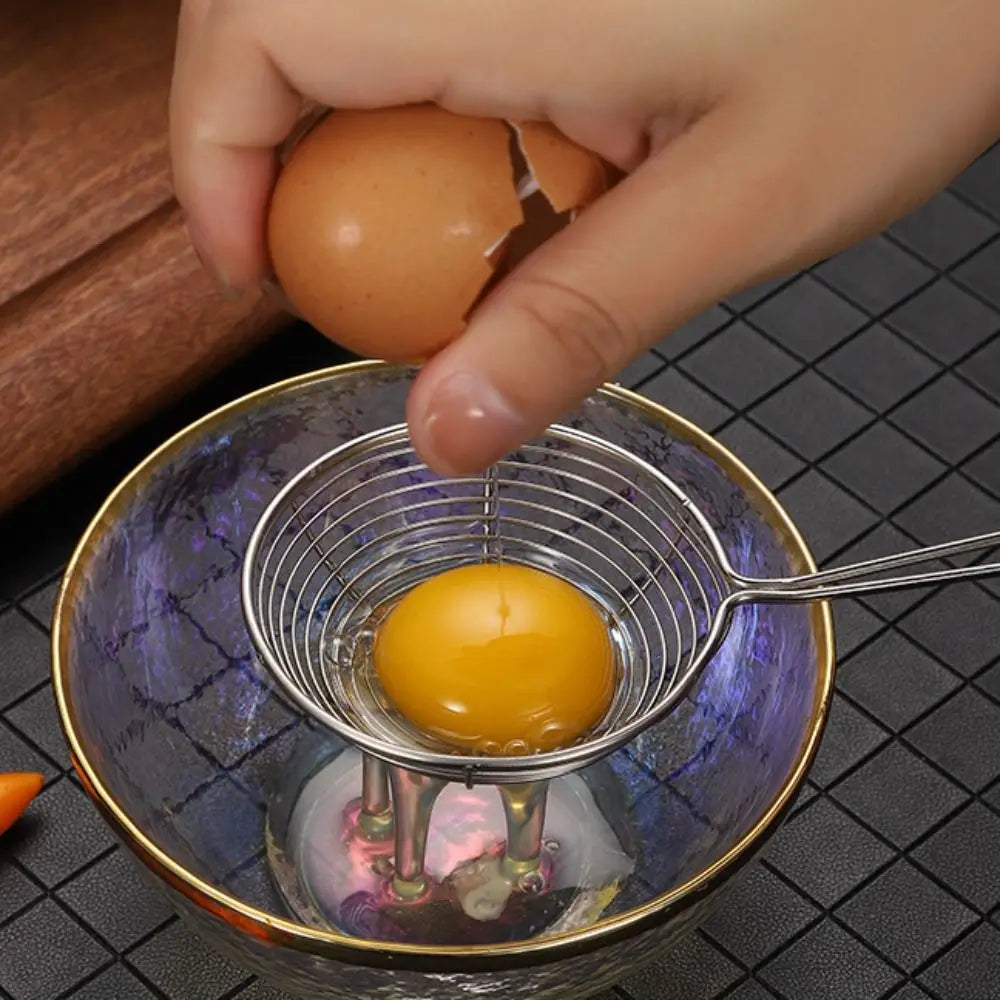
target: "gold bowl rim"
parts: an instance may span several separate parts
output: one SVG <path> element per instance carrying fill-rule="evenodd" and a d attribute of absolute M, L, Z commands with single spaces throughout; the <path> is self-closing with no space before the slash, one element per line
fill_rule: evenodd
<path fill-rule="evenodd" d="M 494 971 L 548 963 L 599 948 L 658 925 L 716 889 L 752 859 L 781 821 L 812 764 L 826 724 L 832 694 L 835 657 L 832 616 L 828 603 L 813 605 L 813 624 L 818 660 L 817 686 L 805 737 L 781 790 L 748 832 L 723 856 L 685 882 L 627 912 L 602 919 L 585 928 L 531 940 L 503 944 L 443 947 L 394 943 L 348 936 L 339 932 L 310 927 L 256 908 L 199 877 L 167 854 L 138 828 L 102 781 L 79 736 L 74 711 L 67 693 L 69 625 L 88 557 L 137 488 L 172 452 L 217 422 L 301 386 L 367 370 L 401 370 L 405 367 L 374 361 L 357 361 L 308 372 L 259 388 L 209 412 L 165 440 L 119 482 L 87 526 L 63 574 L 55 604 L 51 645 L 53 686 L 62 728 L 68 742 L 74 768 L 101 814 L 140 861 L 192 903 L 238 930 L 270 944 L 356 965 L 432 973 Z M 597 392 L 624 402 L 664 425 L 671 434 L 698 446 L 758 503 L 758 512 L 777 530 L 791 556 L 798 559 L 803 573 L 817 569 L 807 543 L 774 495 L 736 455 L 694 424 L 636 392 L 608 382 Z"/>

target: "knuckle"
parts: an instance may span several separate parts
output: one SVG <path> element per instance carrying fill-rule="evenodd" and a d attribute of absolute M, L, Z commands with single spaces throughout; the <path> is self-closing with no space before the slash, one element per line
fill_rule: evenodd
<path fill-rule="evenodd" d="M 508 281 L 507 305 L 525 317 L 530 324 L 539 330 L 554 349 L 561 365 L 566 365 L 579 381 L 596 385 L 613 378 L 641 348 L 641 336 L 636 325 L 628 321 L 620 311 L 609 308 L 580 288 L 556 280 L 533 277 L 512 276 Z"/>

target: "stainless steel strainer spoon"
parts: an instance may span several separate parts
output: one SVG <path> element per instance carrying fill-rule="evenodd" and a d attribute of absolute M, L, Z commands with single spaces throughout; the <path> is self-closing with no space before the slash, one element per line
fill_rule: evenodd
<path fill-rule="evenodd" d="M 508 785 L 551 778 L 596 762 L 665 717 L 687 691 L 724 640 L 738 606 L 756 602 L 812 602 L 1000 574 L 1000 562 L 901 573 L 965 553 L 1000 547 L 1000 531 L 804 576 L 781 579 L 752 579 L 733 569 L 717 533 L 693 497 L 657 469 L 618 446 L 579 429 L 557 425 L 481 477 L 442 479 L 430 474 L 413 452 L 403 424 L 368 434 L 323 456 L 291 480 L 268 506 L 249 540 L 241 588 L 245 615 L 254 645 L 282 691 L 304 712 L 378 760 L 440 779 Z M 611 708 L 599 726 L 571 747 L 535 755 L 479 756 L 458 753 L 409 725 L 391 709 L 366 663 L 369 644 L 380 615 L 407 590 L 429 576 L 461 564 L 499 558 L 548 570 L 584 589 L 606 613 L 618 654 L 619 686 Z"/>

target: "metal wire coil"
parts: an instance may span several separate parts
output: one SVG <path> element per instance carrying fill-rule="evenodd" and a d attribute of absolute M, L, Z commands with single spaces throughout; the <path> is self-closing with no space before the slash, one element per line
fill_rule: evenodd
<path fill-rule="evenodd" d="M 1000 574 L 1000 561 L 953 566 L 946 559 L 1000 547 L 1000 530 L 798 577 L 758 580 L 736 573 L 714 528 L 682 490 L 652 466 L 616 445 L 574 428 L 557 425 L 479 478 L 439 479 L 414 454 L 403 424 L 361 437 L 323 456 L 293 479 L 270 503 L 251 537 L 243 569 L 242 600 L 251 638 L 278 685 L 304 712 L 380 760 L 451 780 L 509 783 L 546 778 L 587 765 L 628 742 L 671 711 L 722 641 L 737 605 L 758 602 L 812 602 Z M 582 589 L 603 609 L 617 654 L 618 688 L 606 718 L 572 746 L 539 754 L 463 755 L 412 727 L 390 707 L 370 667 L 370 646 L 382 615 L 409 589 L 434 574 L 461 565 L 499 559 L 545 569 Z M 901 570 L 930 564 L 934 570 L 900 574 Z"/>
<path fill-rule="evenodd" d="M 305 713 L 378 759 L 451 780 L 500 783 L 552 777 L 586 765 L 624 744 L 671 709 L 697 671 L 718 611 L 732 587 L 714 552 L 714 533 L 681 491 L 655 469 L 619 447 L 577 429 L 557 425 L 480 477 L 443 479 L 431 473 L 414 454 L 404 424 L 368 434 L 323 456 L 291 480 L 267 507 L 250 540 L 243 570 L 243 606 L 254 645 L 280 688 Z M 370 648 L 380 619 L 405 592 L 421 581 L 452 567 L 497 559 L 547 570 L 585 591 L 605 613 L 617 655 L 618 685 L 610 709 L 596 728 L 569 747 L 543 754 L 464 755 L 411 726 L 388 703 L 370 666 Z"/>

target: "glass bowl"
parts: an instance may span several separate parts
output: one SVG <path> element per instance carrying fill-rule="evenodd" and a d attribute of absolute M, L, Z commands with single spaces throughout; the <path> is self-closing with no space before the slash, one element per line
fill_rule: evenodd
<path fill-rule="evenodd" d="M 402 421 L 413 369 L 365 362 L 313 373 L 262 390 L 213 412 L 164 444 L 122 482 L 87 529 L 62 582 L 52 634 L 56 699 L 76 770 L 104 818 L 194 931 L 223 953 L 281 989 L 304 998 L 584 997 L 619 981 L 700 923 L 773 834 L 806 775 L 827 717 L 833 674 L 832 624 L 828 606 L 750 606 L 739 609 L 725 644 L 673 715 L 597 765 L 572 777 L 588 789 L 594 822 L 624 859 L 612 888 L 584 918 L 526 939 L 515 934 L 442 945 L 343 933 L 308 906 L 295 906 L 297 802 L 324 768 L 351 766 L 355 750 L 297 713 L 266 680 L 248 637 L 240 599 L 241 559 L 257 518 L 284 483 L 312 460 L 361 434 Z M 563 421 L 619 444 L 672 476 L 712 519 L 738 573 L 780 577 L 815 569 L 805 543 L 772 495 L 730 452 L 688 422 L 624 388 L 605 386 Z"/>

